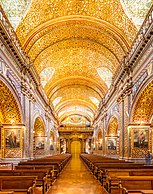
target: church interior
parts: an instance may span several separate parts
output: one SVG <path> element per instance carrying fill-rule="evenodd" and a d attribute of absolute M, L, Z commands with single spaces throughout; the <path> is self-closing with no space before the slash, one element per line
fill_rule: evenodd
<path fill-rule="evenodd" d="M 21 0 L 0 0 L 0 194 L 48 194 L 126 194 L 130 193 L 137 194 L 153 194 L 153 81 L 153 0 Z"/>

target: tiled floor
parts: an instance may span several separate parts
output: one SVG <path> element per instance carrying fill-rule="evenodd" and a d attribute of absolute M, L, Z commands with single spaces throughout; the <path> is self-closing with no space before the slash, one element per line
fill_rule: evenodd
<path fill-rule="evenodd" d="M 100 184 L 94 177 L 86 167 L 81 160 L 80 160 L 78 155 L 74 155 L 72 159 L 69 163 L 64 169 L 54 184 L 49 191 L 48 194 L 100 194 L 104 193 L 102 191 L 103 189 Z"/>

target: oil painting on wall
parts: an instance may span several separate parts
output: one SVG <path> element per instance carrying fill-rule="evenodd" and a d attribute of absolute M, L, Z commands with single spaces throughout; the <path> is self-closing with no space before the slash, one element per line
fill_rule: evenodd
<path fill-rule="evenodd" d="M 20 146 L 21 143 L 20 142 L 20 132 L 21 134 L 20 129 L 5 129 L 5 147 L 8 148 L 20 148 L 21 144 Z"/>
<path fill-rule="evenodd" d="M 44 150 L 45 148 L 45 138 L 43 137 L 39 137 L 35 138 L 35 140 L 36 150 Z"/>
<path fill-rule="evenodd" d="M 108 140 L 108 150 L 116 150 L 117 139 L 115 138 L 110 138 L 106 139 Z"/>
<path fill-rule="evenodd" d="M 133 143 L 134 148 L 148 148 L 148 137 L 149 139 L 148 134 L 148 129 L 133 129 L 134 141 L 134 145 Z"/>

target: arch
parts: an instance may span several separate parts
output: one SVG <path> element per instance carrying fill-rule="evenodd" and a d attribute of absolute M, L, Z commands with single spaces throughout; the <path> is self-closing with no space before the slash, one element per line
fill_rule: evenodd
<path fill-rule="evenodd" d="M 146 85 L 142 87 L 140 91 L 136 97 L 132 106 L 131 118 L 132 122 L 137 123 L 150 123 L 153 113 L 153 79 L 151 82 Z"/>
<path fill-rule="evenodd" d="M 14 123 L 17 124 L 22 123 L 21 106 L 18 105 L 20 104 L 19 102 L 16 95 L 15 94 L 14 89 L 13 91 L 12 87 L 7 86 L 7 84 L 1 80 L 0 81 L 0 120 L 1 124 L 5 123 L 10 124 Z"/>
<path fill-rule="evenodd" d="M 55 140 L 55 135 L 53 131 L 51 129 L 50 134 L 50 150 L 53 151 L 54 149 L 54 148 L 55 144 L 54 146 Z"/>
<path fill-rule="evenodd" d="M 43 121 L 41 117 L 37 117 L 35 120 L 34 127 L 34 136 L 45 136 L 45 126 Z"/>
<path fill-rule="evenodd" d="M 102 133 L 101 129 L 99 129 L 98 134 L 98 150 L 102 150 L 102 141 L 103 143 L 102 137 Z"/>
<path fill-rule="evenodd" d="M 109 121 L 108 124 L 107 131 L 107 135 L 110 136 L 117 136 L 118 130 L 118 119 L 114 116 L 112 116 Z"/>

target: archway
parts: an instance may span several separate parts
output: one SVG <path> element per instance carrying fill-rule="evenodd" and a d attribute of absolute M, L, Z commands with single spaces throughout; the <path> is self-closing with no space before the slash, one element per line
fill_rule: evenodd
<path fill-rule="evenodd" d="M 14 94 L 15 93 L 11 87 L 10 85 L 10 88 L 1 80 L 0 81 L 0 141 L 0 157 L 3 158 L 22 158 L 23 149 L 22 142 L 22 136 L 23 132 L 21 114 L 19 106 L 19 102 L 16 100 L 18 100 Z"/>
<path fill-rule="evenodd" d="M 140 124 L 146 123 L 144 124 L 150 123 L 151 118 L 153 114 L 153 81 L 151 81 L 146 87 L 136 101 L 135 104 L 132 114 L 132 121 L 135 123 L 142 123 Z"/>
<path fill-rule="evenodd" d="M 80 141 L 74 140 L 76 141 L 72 141 L 71 144 L 71 153 L 73 157 L 78 157 L 80 155 L 81 151 L 81 145 Z"/>
<path fill-rule="evenodd" d="M 34 151 L 34 155 L 45 155 L 46 143 L 45 128 L 45 126 L 43 120 L 39 117 L 37 117 L 34 124 L 34 148 L 33 146 Z"/>
<path fill-rule="evenodd" d="M 116 117 L 114 116 L 112 116 L 109 121 L 107 133 L 106 138 L 107 136 L 106 141 L 106 150 L 107 154 L 112 155 L 116 155 L 118 151 L 117 149 L 118 139 L 117 135 L 118 133 L 118 121 Z"/>
<path fill-rule="evenodd" d="M 3 83 L 0 79 L 0 123 L 3 124 L 19 124 L 23 123 L 21 121 L 21 115 L 20 110 L 18 106 L 17 100 L 15 98 L 11 90 L 7 87 L 5 83 Z"/>
<path fill-rule="evenodd" d="M 131 116 L 131 119 L 132 123 L 130 127 L 129 125 L 129 130 L 131 141 L 131 157 L 134 158 L 144 158 L 144 156 L 147 152 L 148 149 L 152 151 L 152 138 L 153 140 L 152 134 L 150 128 L 152 126 L 153 106 L 153 81 L 152 81 L 144 88 L 146 89 L 141 90 L 137 96 L 135 102 L 134 100 L 133 108 Z"/>

